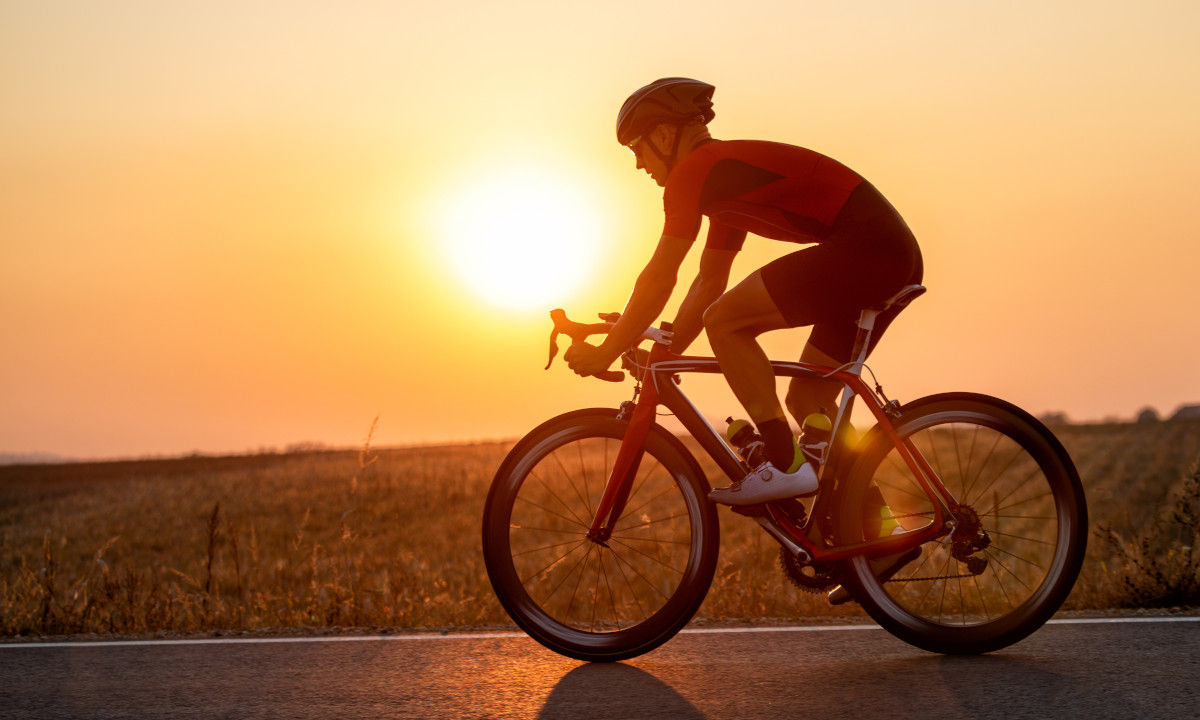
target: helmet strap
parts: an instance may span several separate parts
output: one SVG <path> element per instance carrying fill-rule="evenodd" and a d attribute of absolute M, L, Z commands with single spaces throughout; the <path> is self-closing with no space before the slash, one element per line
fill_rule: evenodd
<path fill-rule="evenodd" d="M 676 162 L 685 124 L 682 123 L 675 125 L 676 132 L 672 148 L 669 156 L 660 152 L 653 141 L 648 141 L 646 144 L 649 148 L 664 164 L 668 172 L 672 170 Z"/>

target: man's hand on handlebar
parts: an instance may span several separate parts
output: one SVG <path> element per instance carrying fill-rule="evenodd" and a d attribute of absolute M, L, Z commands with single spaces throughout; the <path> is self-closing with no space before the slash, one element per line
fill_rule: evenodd
<path fill-rule="evenodd" d="M 572 344 L 564 354 L 564 358 L 572 371 L 581 376 L 591 376 L 598 375 L 608 370 L 616 358 L 600 348 L 583 341 L 579 341 Z"/>
<path fill-rule="evenodd" d="M 586 342 L 588 335 L 608 333 L 620 317 L 620 313 L 600 313 L 603 323 L 584 324 L 571 321 L 562 309 L 554 309 L 550 314 L 554 327 L 550 339 L 549 358 L 546 366 L 548 370 L 558 352 L 557 336 L 561 333 L 571 337 L 572 345 L 563 356 L 571 370 L 583 377 L 591 376 L 611 382 L 619 382 L 625 378 L 624 373 L 618 370 L 607 370 L 622 353 L 627 357 L 626 368 L 632 371 L 644 366 L 646 353 L 636 348 L 636 342 L 616 352 L 605 346 L 594 346 Z M 672 339 L 669 323 L 663 323 L 661 328 L 649 327 L 643 331 L 640 339 L 647 340 L 669 347 Z M 633 351 L 638 358 L 630 367 L 628 351 Z"/>

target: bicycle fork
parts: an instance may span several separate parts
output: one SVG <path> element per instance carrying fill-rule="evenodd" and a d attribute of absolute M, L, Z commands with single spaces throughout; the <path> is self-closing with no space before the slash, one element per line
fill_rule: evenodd
<path fill-rule="evenodd" d="M 643 391 L 631 414 L 628 427 L 624 435 L 610 475 L 606 482 L 605 487 L 587 536 L 589 540 L 605 546 L 628 501 L 643 454 L 646 437 L 655 418 L 659 398 L 656 390 L 652 385 Z"/>

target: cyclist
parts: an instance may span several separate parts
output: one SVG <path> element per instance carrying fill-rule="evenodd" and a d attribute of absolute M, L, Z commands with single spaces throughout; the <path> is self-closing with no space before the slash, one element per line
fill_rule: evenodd
<path fill-rule="evenodd" d="M 672 351 L 682 354 L 704 328 L 724 376 L 763 437 L 767 461 L 730 487 L 714 489 L 709 496 L 719 504 L 746 505 L 816 493 L 818 479 L 791 430 L 775 389 L 775 375 L 756 337 L 771 330 L 811 325 L 813 329 L 800 359 L 833 367 L 850 361 L 859 312 L 888 298 L 904 286 L 922 281 L 922 258 L 914 236 L 898 213 L 870 183 L 843 165 L 814 151 L 786 144 L 752 140 L 719 141 L 711 137 L 706 126 L 713 118 L 713 86 L 690 78 L 669 77 L 640 88 L 626 100 L 617 117 L 617 140 L 633 152 L 639 167 L 664 188 L 665 227 L 651 258 L 637 279 L 624 312 L 599 347 L 578 343 L 564 356 L 575 373 L 588 376 L 605 370 L 656 320 L 670 298 L 682 260 L 697 237 L 703 215 L 710 221 L 698 272 L 675 318 Z M 748 233 L 782 241 L 816 244 L 786 255 L 758 269 L 726 292 L 732 262 Z M 796 420 L 834 407 L 840 382 L 794 378 L 784 401 Z M 898 310 L 878 316 L 871 343 L 875 344 Z"/>

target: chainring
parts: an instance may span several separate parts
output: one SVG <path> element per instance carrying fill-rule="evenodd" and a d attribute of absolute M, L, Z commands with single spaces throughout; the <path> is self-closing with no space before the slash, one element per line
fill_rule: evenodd
<path fill-rule="evenodd" d="M 806 592 L 815 593 L 824 592 L 841 583 L 835 569 L 825 565 L 802 564 L 796 556 L 785 548 L 780 548 L 780 565 L 791 582 L 798 588 Z"/>

